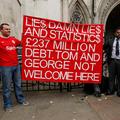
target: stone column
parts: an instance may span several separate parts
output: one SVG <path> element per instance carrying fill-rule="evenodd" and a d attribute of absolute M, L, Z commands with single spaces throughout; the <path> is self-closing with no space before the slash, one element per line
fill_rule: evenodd
<path fill-rule="evenodd" d="M 63 15 L 62 13 L 62 19 L 64 22 L 68 22 L 69 20 L 69 12 L 68 7 L 69 3 L 68 0 L 62 0 L 62 4 L 63 8 L 62 6 L 63 10 L 62 8 L 63 12 L 62 11 Z"/>

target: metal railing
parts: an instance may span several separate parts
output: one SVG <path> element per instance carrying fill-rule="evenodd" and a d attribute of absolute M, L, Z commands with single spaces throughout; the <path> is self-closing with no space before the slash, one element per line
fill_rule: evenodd
<path fill-rule="evenodd" d="M 51 82 L 45 82 L 31 81 L 27 81 L 23 80 L 22 83 L 22 87 L 23 91 L 42 91 L 55 90 L 59 90 L 61 93 L 63 90 L 70 91 L 73 89 L 76 89 L 84 87 L 83 86 L 83 84 L 81 83 L 59 83 L 55 82 L 57 83 Z M 22 61 L 22 47 L 18 47 L 18 56 L 19 62 L 21 65 Z M 2 81 L 1 83 L 2 78 L 0 76 L 0 92 L 2 89 Z M 12 88 L 14 88 L 13 86 Z"/>

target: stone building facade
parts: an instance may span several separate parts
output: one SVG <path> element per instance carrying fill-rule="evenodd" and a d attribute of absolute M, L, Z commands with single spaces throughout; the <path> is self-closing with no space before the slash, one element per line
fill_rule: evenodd
<path fill-rule="evenodd" d="M 11 31 L 12 29 L 12 35 L 15 36 L 19 37 L 20 39 L 21 35 L 21 23 L 22 25 L 21 20 L 21 5 L 20 1 L 16 0 L 0 0 L 0 24 L 3 22 L 11 23 L 10 24 L 12 28 Z"/>
<path fill-rule="evenodd" d="M 62 21 L 66 22 L 85 23 L 95 23 L 104 24 L 105 28 L 105 34 L 110 35 L 112 31 L 115 27 L 120 26 L 120 0 L 4 0 L 0 0 L 0 23 L 5 22 L 9 22 L 13 28 L 12 34 L 20 38 L 21 37 L 22 29 L 22 19 L 23 15 L 27 15 L 45 18 Z"/>

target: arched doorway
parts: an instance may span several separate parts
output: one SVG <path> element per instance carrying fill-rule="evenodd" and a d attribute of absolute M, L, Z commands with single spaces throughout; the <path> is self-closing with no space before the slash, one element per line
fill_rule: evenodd
<path fill-rule="evenodd" d="M 107 20 L 105 30 L 105 35 L 108 37 L 112 36 L 112 34 L 115 28 L 119 26 L 120 26 L 120 4 L 118 4 L 111 12 L 108 17 Z"/>

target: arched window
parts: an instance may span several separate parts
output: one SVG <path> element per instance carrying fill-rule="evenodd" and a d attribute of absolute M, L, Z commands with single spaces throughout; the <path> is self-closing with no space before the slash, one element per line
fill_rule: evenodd
<path fill-rule="evenodd" d="M 84 18 L 82 14 L 78 5 L 76 5 L 72 13 L 71 19 L 70 17 L 71 22 L 78 23 L 84 23 Z"/>
<path fill-rule="evenodd" d="M 71 11 L 70 12 L 70 21 L 74 23 L 88 23 L 88 19 L 86 18 L 90 15 L 88 13 L 86 17 L 86 13 L 88 12 L 86 8 L 84 7 L 86 7 L 84 3 L 81 3 L 77 0 L 72 7 Z M 84 10 L 84 8 L 85 8 L 85 9 Z"/>

